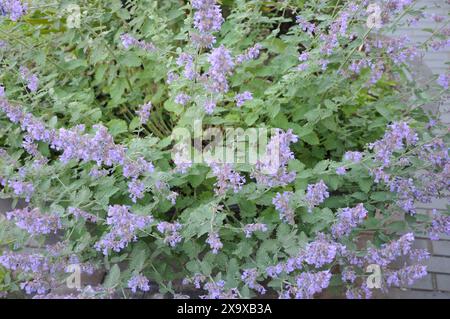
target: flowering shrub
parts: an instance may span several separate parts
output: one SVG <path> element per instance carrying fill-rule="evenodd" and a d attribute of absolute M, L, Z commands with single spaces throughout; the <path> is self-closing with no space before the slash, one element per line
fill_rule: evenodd
<path fill-rule="evenodd" d="M 176 298 L 188 294 L 202 298 L 246 298 L 264 295 L 283 298 L 311 298 L 328 290 L 354 298 L 368 298 L 374 293 L 366 274 L 367 266 L 380 266 L 382 276 L 381 290 L 410 284 L 426 275 L 426 251 L 413 248 L 414 235 L 427 234 L 433 239 L 450 232 L 450 216 L 447 212 L 417 212 L 414 204 L 445 196 L 449 189 L 448 129 L 438 121 L 439 114 L 426 113 L 422 105 L 439 102 L 448 92 L 448 73 L 425 84 L 415 83 L 412 62 L 426 49 L 438 50 L 449 45 L 447 24 L 432 31 L 425 43 L 413 43 L 406 38 L 391 35 L 400 24 L 413 24 L 425 15 L 412 0 L 353 1 L 246 1 L 240 0 L 86 1 L 70 4 L 66 2 L 1 0 L 0 55 L 2 67 L 0 78 L 0 196 L 25 204 L 8 211 L 0 224 L 0 292 L 23 291 L 38 298 L 91 298 L 121 296 L 154 289 Z M 63 284 L 74 264 L 85 274 L 104 269 L 107 277 L 96 287 L 82 287 L 64 296 L 52 291 Z M 269 133 L 256 139 L 257 151 L 252 146 L 251 132 Z M 217 155 L 213 146 L 224 145 L 226 156 Z M 248 154 L 235 154 L 236 145 L 241 143 Z M 442 23 L 446 17 L 434 16 L 436 22 Z M 229 128 L 238 134 L 230 137 Z"/>

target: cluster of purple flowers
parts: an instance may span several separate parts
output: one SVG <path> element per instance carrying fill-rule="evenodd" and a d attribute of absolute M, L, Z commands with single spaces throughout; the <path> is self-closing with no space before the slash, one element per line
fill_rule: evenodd
<path fill-rule="evenodd" d="M 251 289 L 253 289 L 259 293 L 260 294 L 265 294 L 266 290 L 261 284 L 257 283 L 258 272 L 256 268 L 252 268 L 250 269 L 244 269 L 244 270 L 241 276 L 241 280 Z"/>
<path fill-rule="evenodd" d="M 389 56 L 394 63 L 398 65 L 404 63 L 408 61 L 412 61 L 418 54 L 417 49 L 411 45 L 410 40 L 407 36 L 401 36 L 403 37 L 384 40 L 381 45 L 385 50 L 385 51 Z"/>
<path fill-rule="evenodd" d="M 95 245 L 96 249 L 103 252 L 104 255 L 108 255 L 110 249 L 116 252 L 120 251 L 128 245 L 128 243 L 137 239 L 136 234 L 138 230 L 142 230 L 154 221 L 152 216 L 142 216 L 131 213 L 128 206 L 120 205 L 115 205 L 113 206 L 109 206 L 106 224 L 111 226 L 110 231 L 103 236 Z"/>
<path fill-rule="evenodd" d="M 331 263 L 335 258 L 337 254 L 341 252 L 345 252 L 345 246 L 339 244 L 326 239 L 324 234 L 319 233 L 315 241 L 308 243 L 303 252 L 303 257 L 305 262 L 310 265 L 313 265 L 317 268 L 319 268 L 326 264 Z"/>
<path fill-rule="evenodd" d="M 356 206 L 352 208 L 347 207 L 342 209 L 338 213 L 338 220 L 332 227 L 332 233 L 335 238 L 340 238 L 340 237 L 348 235 L 351 231 L 355 227 L 363 222 L 367 215 L 367 211 L 364 207 L 362 203 L 361 203 Z"/>
<path fill-rule="evenodd" d="M 38 277 L 31 280 L 24 282 L 20 283 L 20 288 L 24 290 L 25 290 L 26 294 L 31 294 L 35 293 L 39 295 L 43 295 L 44 294 L 48 291 L 50 290 L 50 286 L 48 282 L 39 277 Z"/>
<path fill-rule="evenodd" d="M 231 189 L 235 193 L 239 192 L 242 188 L 246 181 L 244 177 L 237 172 L 233 170 L 232 165 L 227 163 L 221 164 L 212 161 L 209 165 L 211 166 L 212 172 L 217 179 L 216 183 L 214 184 L 215 190 L 216 195 L 221 196 L 225 195 L 227 191 Z"/>
<path fill-rule="evenodd" d="M 154 167 L 152 163 L 147 161 L 142 157 L 138 157 L 135 161 L 129 158 L 125 158 L 123 162 L 123 176 L 128 178 L 137 179 L 137 178 L 145 173 L 153 173 L 154 171 Z"/>
<path fill-rule="evenodd" d="M 245 236 L 246 238 L 250 238 L 255 231 L 259 231 L 264 232 L 268 231 L 267 225 L 266 224 L 258 223 L 251 223 L 253 224 L 248 224 L 244 226 L 244 230 Z"/>
<path fill-rule="evenodd" d="M 277 278 L 280 274 L 284 272 L 287 274 L 289 274 L 295 271 L 295 270 L 299 270 L 303 268 L 304 257 L 304 253 L 300 252 L 297 256 L 288 258 L 285 262 L 281 262 L 273 266 L 270 266 L 266 268 L 266 272 L 267 276 L 273 278 Z"/>
<path fill-rule="evenodd" d="M 326 185 L 323 181 L 324 180 L 320 180 L 318 183 L 314 184 L 308 184 L 305 199 L 308 207 L 308 211 L 311 212 L 313 208 L 321 203 L 327 198 L 329 197 L 328 187 Z"/>
<path fill-rule="evenodd" d="M 271 200 L 276 209 L 279 213 L 280 217 L 281 220 L 286 222 L 290 224 L 295 224 L 295 220 L 294 219 L 295 215 L 295 211 L 292 206 L 291 201 L 292 195 L 293 197 L 293 192 L 287 191 L 282 192 L 284 193 L 277 193 L 275 197 Z"/>
<path fill-rule="evenodd" d="M 37 91 L 39 83 L 39 80 L 36 74 L 31 73 L 29 69 L 25 67 L 21 66 L 19 72 L 20 73 L 22 80 L 24 80 L 27 84 L 27 88 L 32 92 L 33 92 Z"/>
<path fill-rule="evenodd" d="M 0 0 L 0 12 L 4 14 L 1 15 L 8 15 L 11 20 L 14 21 L 18 21 L 22 16 L 26 14 L 28 7 L 27 3 L 24 2 L 20 0 Z"/>
<path fill-rule="evenodd" d="M 339 175 L 345 175 L 347 172 L 345 167 L 341 166 L 342 167 L 338 167 L 336 170 L 336 174 Z"/>
<path fill-rule="evenodd" d="M 82 210 L 78 208 L 73 207 L 69 207 L 68 210 L 68 212 L 69 214 L 74 216 L 76 220 L 79 220 L 81 218 L 85 220 L 93 223 L 97 223 L 98 222 L 98 218 L 97 216 Z"/>
<path fill-rule="evenodd" d="M 450 158 L 448 148 L 444 142 L 441 138 L 439 138 L 430 143 L 423 145 L 420 149 L 418 155 L 419 158 L 432 164 L 437 167 L 443 167 L 450 162 Z"/>
<path fill-rule="evenodd" d="M 353 162 L 354 163 L 358 163 L 362 160 L 363 156 L 363 153 L 356 151 L 347 151 L 344 155 L 344 160 Z"/>
<path fill-rule="evenodd" d="M 380 162 L 381 162 L 383 166 L 388 166 L 390 162 L 392 156 L 395 151 L 399 151 L 404 149 L 405 145 L 415 145 L 418 139 L 417 134 L 412 130 L 406 122 L 396 122 L 388 126 L 387 131 L 382 139 L 373 143 L 369 144 L 369 147 L 374 150 L 375 154 L 375 159 Z"/>
<path fill-rule="evenodd" d="M 229 86 L 227 78 L 228 75 L 231 75 L 235 65 L 230 51 L 222 45 L 217 48 L 213 49 L 208 56 L 208 62 L 210 63 L 210 67 L 204 79 L 205 84 L 205 88 L 213 93 L 224 93 L 228 92 Z"/>
<path fill-rule="evenodd" d="M 440 74 L 437 80 L 437 83 L 441 86 L 446 90 L 449 88 L 449 84 L 450 76 L 449 74 Z"/>
<path fill-rule="evenodd" d="M 347 267 L 346 267 L 342 270 L 341 277 L 344 282 L 351 282 L 351 283 L 355 282 L 355 281 L 357 277 L 356 272 L 355 272 L 353 267 L 351 266 Z"/>
<path fill-rule="evenodd" d="M 414 199 L 417 198 L 421 198 L 423 203 L 427 201 L 427 199 L 423 197 L 425 195 L 416 187 L 412 178 L 408 178 L 394 177 L 388 183 L 391 192 L 397 193 L 397 199 L 396 204 L 406 212 L 412 215 L 415 214 Z"/>
<path fill-rule="evenodd" d="M 176 103 L 184 106 L 185 105 L 191 100 L 191 97 L 188 95 L 184 93 L 181 93 L 177 95 L 174 100 L 175 102 Z"/>
<path fill-rule="evenodd" d="M 299 55 L 299 61 L 302 62 L 302 63 L 297 66 L 297 70 L 299 71 L 303 71 L 307 69 L 309 65 L 309 64 L 305 62 L 308 61 L 308 60 L 310 56 L 309 52 L 305 51 Z"/>
<path fill-rule="evenodd" d="M 177 232 L 182 228 L 182 226 L 179 222 L 171 223 L 167 222 L 163 221 L 163 222 L 158 223 L 157 228 L 159 232 L 165 235 L 164 242 L 164 243 L 168 243 L 171 247 L 175 247 L 182 239 L 181 235 Z"/>
<path fill-rule="evenodd" d="M 402 286 L 408 286 L 412 285 L 415 281 L 424 277 L 427 275 L 427 266 L 421 265 L 413 265 L 404 267 L 399 270 L 395 271 L 388 271 L 386 274 L 386 283 L 388 287 L 393 286 L 401 287 Z"/>
<path fill-rule="evenodd" d="M 191 80 L 195 79 L 198 75 L 195 69 L 194 59 L 193 59 L 192 55 L 190 55 L 186 53 L 181 53 L 178 58 L 176 62 L 178 66 L 184 67 L 184 69 L 183 73 L 184 77 L 190 80 Z"/>
<path fill-rule="evenodd" d="M 24 196 L 26 202 L 30 202 L 31 196 L 33 195 L 34 191 L 34 187 L 32 183 L 31 182 L 27 182 L 16 180 L 9 180 L 8 185 L 13 191 L 15 195 L 20 196 Z"/>
<path fill-rule="evenodd" d="M 191 278 L 184 278 L 182 282 L 183 285 L 187 285 L 191 283 L 193 283 L 195 288 L 199 289 L 201 288 L 201 284 L 206 281 L 206 276 L 202 275 L 204 274 L 197 273 Z"/>
<path fill-rule="evenodd" d="M 130 187 L 132 199 L 141 198 L 142 194 L 142 184 L 138 184 L 135 180 L 141 175 L 145 173 L 152 173 L 154 170 L 154 166 L 141 157 L 133 160 L 126 156 L 126 149 L 123 145 L 115 144 L 112 136 L 108 133 L 107 128 L 99 124 L 92 126 L 95 130 L 95 134 L 85 134 L 85 125 L 78 125 L 71 129 L 61 128 L 57 130 L 50 129 L 46 129 L 44 124 L 30 114 L 26 114 L 18 107 L 13 106 L 4 99 L 0 99 L 0 109 L 4 111 L 10 120 L 15 123 L 20 123 L 22 130 L 26 131 L 30 141 L 40 141 L 49 143 L 51 148 L 62 152 L 60 159 L 63 163 L 67 163 L 71 160 L 80 160 L 84 162 L 95 161 L 98 166 L 104 165 L 108 166 L 119 165 L 123 165 L 123 175 L 127 178 L 133 178 Z"/>
<path fill-rule="evenodd" d="M 194 15 L 194 26 L 198 33 L 192 34 L 191 39 L 197 47 L 204 48 L 211 47 L 215 43 L 216 39 L 212 34 L 217 31 L 219 31 L 224 20 L 221 13 L 221 8 L 217 5 L 215 0 L 192 0 L 191 2 L 192 6 L 195 10 Z"/>
<path fill-rule="evenodd" d="M 247 91 L 244 92 L 239 94 L 238 93 L 235 97 L 235 99 L 237 107 L 239 107 L 243 106 L 245 102 L 253 99 L 252 93 Z"/>
<path fill-rule="evenodd" d="M 0 256 L 0 264 L 5 268 L 9 270 L 30 273 L 44 273 L 50 271 L 51 265 L 49 258 L 37 253 L 21 253 L 6 251 Z"/>
<path fill-rule="evenodd" d="M 366 261 L 371 264 L 377 264 L 383 267 L 388 266 L 391 262 L 395 261 L 397 257 L 408 255 L 411 251 L 414 240 L 414 236 L 412 233 L 408 233 L 395 240 L 388 244 L 383 244 L 380 249 L 369 247 L 367 251 L 367 255 L 365 257 Z"/>
<path fill-rule="evenodd" d="M 131 35 L 127 33 L 120 35 L 120 37 L 123 45 L 125 49 L 128 49 L 132 47 L 137 47 L 145 51 L 151 52 L 155 52 L 156 48 L 153 44 L 142 40 L 138 40 L 134 37 Z"/>
<path fill-rule="evenodd" d="M 219 234 L 216 232 L 211 232 L 208 234 L 208 238 L 206 240 L 206 244 L 207 242 L 210 246 L 213 254 L 217 254 L 220 249 L 222 249 L 223 245 L 223 244 L 220 239 Z"/>
<path fill-rule="evenodd" d="M 346 298 L 349 299 L 370 299 L 372 296 L 372 292 L 370 288 L 368 288 L 367 284 L 364 280 L 360 287 L 349 287 L 346 292 Z"/>
<path fill-rule="evenodd" d="M 432 214 L 432 222 L 430 227 L 428 231 L 430 239 L 433 240 L 439 240 L 439 236 L 442 234 L 449 236 L 450 236 L 450 216 L 448 215 L 444 215 L 440 213 L 435 209 L 433 209 Z"/>
<path fill-rule="evenodd" d="M 261 51 L 262 47 L 260 44 L 256 44 L 252 47 L 251 47 L 244 52 L 244 53 L 237 56 L 236 57 L 236 64 L 241 64 L 247 61 L 254 60 L 258 58 L 260 54 L 260 49 Z"/>
<path fill-rule="evenodd" d="M 136 203 L 137 199 L 142 199 L 144 196 L 145 188 L 145 184 L 141 181 L 135 178 L 133 178 L 128 184 L 128 191 L 130 195 L 131 200 L 135 203 Z"/>
<path fill-rule="evenodd" d="M 138 113 L 139 119 L 141 124 L 144 124 L 149 120 L 150 116 L 150 110 L 152 109 L 152 105 L 151 101 L 140 106 L 137 112 L 136 110 L 137 115 Z"/>
<path fill-rule="evenodd" d="M 238 298 L 238 293 L 236 288 L 228 289 L 225 288 L 225 281 L 221 280 L 215 282 L 214 281 L 208 282 L 203 285 L 203 289 L 207 291 L 208 293 L 207 295 L 203 295 L 199 297 L 202 299 L 234 299 Z"/>
<path fill-rule="evenodd" d="M 149 282 L 148 278 L 140 274 L 136 275 L 134 275 L 128 282 L 128 286 L 134 294 L 135 293 L 136 293 L 138 289 L 145 292 L 150 290 Z"/>
<path fill-rule="evenodd" d="M 17 209 L 13 211 L 7 212 L 6 215 L 8 220 L 14 220 L 17 227 L 24 230 L 33 235 L 56 233 L 57 230 L 62 228 L 62 225 L 60 217 L 54 214 L 45 214 L 41 212 L 39 208 L 31 209 L 27 207 L 22 209 Z"/>
<path fill-rule="evenodd" d="M 261 185 L 269 187 L 284 186 L 292 182 L 296 176 L 296 172 L 288 172 L 287 165 L 290 160 L 294 158 L 294 154 L 290 149 L 290 144 L 298 142 L 298 138 L 290 129 L 285 132 L 278 128 L 275 133 L 271 138 L 267 146 L 266 151 L 261 160 L 255 165 L 255 169 L 252 173 L 252 177 L 256 179 L 258 185 Z"/>
<path fill-rule="evenodd" d="M 316 273 L 310 272 L 304 272 L 297 276 L 294 285 L 287 285 L 284 291 L 280 294 L 280 298 L 285 299 L 289 299 L 293 297 L 297 299 L 311 299 L 317 293 L 321 292 L 329 286 L 331 275 L 330 271 L 321 271 Z"/>
<path fill-rule="evenodd" d="M 312 23 L 308 21 L 303 17 L 301 16 L 297 16 L 296 19 L 297 24 L 299 24 L 300 28 L 305 32 L 312 36 L 316 28 L 315 24 Z"/>

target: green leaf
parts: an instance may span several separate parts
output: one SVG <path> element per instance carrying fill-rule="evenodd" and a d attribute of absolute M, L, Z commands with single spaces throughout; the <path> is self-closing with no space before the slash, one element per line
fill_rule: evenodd
<path fill-rule="evenodd" d="M 368 193 L 370 191 L 372 184 L 373 186 L 373 182 L 372 178 L 362 178 L 358 179 L 358 184 L 363 192 Z"/>
<path fill-rule="evenodd" d="M 110 270 L 105 280 L 104 284 L 103 284 L 105 288 L 113 288 L 119 285 L 120 281 L 120 274 L 121 274 L 119 266 L 116 263 Z"/>
<path fill-rule="evenodd" d="M 137 67 L 141 65 L 141 60 L 134 52 L 130 51 L 129 50 L 126 54 L 122 55 L 119 59 L 120 64 L 127 67 Z"/>
<path fill-rule="evenodd" d="M 311 145 L 318 145 L 320 142 L 319 138 L 315 132 L 313 132 L 301 137 L 301 141 L 302 140 L 307 143 Z"/>
<path fill-rule="evenodd" d="M 110 134 L 115 137 L 116 136 L 122 133 L 124 133 L 128 131 L 128 127 L 126 122 L 123 120 L 118 119 L 114 119 L 109 122 L 108 123 L 107 125 L 109 129 Z"/>

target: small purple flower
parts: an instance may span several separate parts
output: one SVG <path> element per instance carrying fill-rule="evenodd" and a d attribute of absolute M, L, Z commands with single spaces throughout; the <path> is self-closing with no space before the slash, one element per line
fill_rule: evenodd
<path fill-rule="evenodd" d="M 182 238 L 178 232 L 182 227 L 183 226 L 179 223 L 177 222 L 173 223 L 169 223 L 164 221 L 157 224 L 157 230 L 161 233 L 165 235 L 164 242 L 164 243 L 168 243 L 171 247 L 176 247 L 177 243 L 181 242 Z"/>
<path fill-rule="evenodd" d="M 234 299 L 238 297 L 237 290 L 236 288 L 229 289 L 225 289 L 225 281 L 221 280 L 220 280 L 216 282 L 212 281 L 205 284 L 204 283 L 203 289 L 207 291 L 208 293 L 207 295 L 203 295 L 199 297 L 202 299 Z"/>
<path fill-rule="evenodd" d="M 346 168 L 342 166 L 340 168 L 339 166 L 336 170 L 336 174 L 339 175 L 345 175 L 346 173 Z"/>
<path fill-rule="evenodd" d="M 152 52 L 156 50 L 156 48 L 152 43 L 146 42 L 142 40 L 138 40 L 134 37 L 131 35 L 127 33 L 125 33 L 120 36 L 122 44 L 123 45 L 125 49 L 129 49 L 133 47 L 137 47 L 145 51 Z"/>
<path fill-rule="evenodd" d="M 299 61 L 304 62 L 308 60 L 309 58 L 309 53 L 305 51 L 306 52 L 302 52 L 299 57 Z"/>
<path fill-rule="evenodd" d="M 139 274 L 140 275 L 134 275 L 128 282 L 128 286 L 134 294 L 135 293 L 136 293 L 138 289 L 145 292 L 150 290 L 149 282 L 148 278 L 144 276 Z"/>
<path fill-rule="evenodd" d="M 244 226 L 244 231 L 246 238 L 250 238 L 252 234 L 256 231 L 266 232 L 268 229 L 266 224 L 258 223 L 254 223 L 252 224 L 248 224 Z"/>
<path fill-rule="evenodd" d="M 27 86 L 30 91 L 32 92 L 36 92 L 38 88 L 39 80 L 37 76 L 35 74 L 31 73 L 29 69 L 25 67 L 21 66 L 19 72 L 20 73 L 22 80 L 23 80 L 27 82 Z"/>
<path fill-rule="evenodd" d="M 296 16 L 296 21 L 299 25 L 302 30 L 306 32 L 310 35 L 312 35 L 315 30 L 316 26 L 312 23 L 311 23 L 304 18 L 300 16 Z"/>
<path fill-rule="evenodd" d="M 277 193 L 275 197 L 273 198 L 272 202 L 279 213 L 280 217 L 281 220 L 291 224 L 295 224 L 295 219 L 294 221 L 295 214 L 295 210 L 291 207 L 290 202 L 293 195 L 293 193 L 289 191 L 286 191 L 282 193 Z"/>
<path fill-rule="evenodd" d="M 320 59 L 318 62 L 318 63 L 321 67 L 321 70 L 325 71 L 327 69 L 329 62 L 329 60 L 324 59 Z"/>
<path fill-rule="evenodd" d="M 445 235 L 450 236 L 450 216 L 439 213 L 436 209 L 433 209 L 432 214 L 432 222 L 430 227 L 428 231 L 430 239 L 433 240 L 439 240 L 439 238 L 441 234 Z"/>
<path fill-rule="evenodd" d="M 258 184 L 270 187 L 280 186 L 284 186 L 292 182 L 296 176 L 296 172 L 289 172 L 287 168 L 288 162 L 292 159 L 294 159 L 294 154 L 290 149 L 290 144 L 298 142 L 298 138 L 290 129 L 285 132 L 280 129 L 276 129 L 266 148 L 266 152 L 262 157 L 260 161 L 255 165 L 255 169 L 252 173 L 252 177 L 256 178 L 257 184 Z"/>
<path fill-rule="evenodd" d="M 223 245 L 217 232 L 210 232 L 206 241 L 210 246 L 213 254 L 217 254 L 220 249 L 222 249 Z"/>
<path fill-rule="evenodd" d="M 1 1 L 0 2 L 0 8 L 3 14 L 5 15 L 9 15 L 9 18 L 13 21 L 18 21 L 22 16 L 26 14 L 28 7 L 27 3 L 23 2 L 20 0 L 3 0 Z"/>
<path fill-rule="evenodd" d="M 325 183 L 322 180 L 315 184 L 309 184 L 307 187 L 307 191 L 305 197 L 306 202 L 308 206 L 308 211 L 311 212 L 313 207 L 317 206 L 318 205 L 324 201 L 325 199 L 329 197 L 328 188 Z"/>
<path fill-rule="evenodd" d="M 184 106 L 185 105 L 190 101 L 191 97 L 188 95 L 184 93 L 179 93 L 175 98 L 175 103 L 179 104 Z"/>
<path fill-rule="evenodd" d="M 20 196 L 25 196 L 25 200 L 26 202 L 30 202 L 31 196 L 33 195 L 34 191 L 34 187 L 32 183 L 31 182 L 17 181 L 12 180 L 8 182 L 8 186 L 13 189 L 15 195 Z"/>
<path fill-rule="evenodd" d="M 141 124 L 145 124 L 148 120 L 150 116 L 150 111 L 152 108 L 152 104 L 151 101 L 140 106 L 138 111 L 135 112 L 138 114 L 139 118 Z"/>
<path fill-rule="evenodd" d="M 123 45 L 125 49 L 129 49 L 130 47 L 135 46 L 138 41 L 132 36 L 130 34 L 126 33 L 127 34 L 122 34 L 120 37 Z"/>
<path fill-rule="evenodd" d="M 210 91 L 214 93 L 226 93 L 229 87 L 228 82 L 226 77 L 231 74 L 235 65 L 230 51 L 222 45 L 221 46 L 212 50 L 208 57 L 208 62 L 210 63 L 210 67 L 207 73 L 207 80 L 205 84 L 206 88 Z"/>
<path fill-rule="evenodd" d="M 223 164 L 212 162 L 208 164 L 211 168 L 214 175 L 217 179 L 216 183 L 214 184 L 215 190 L 216 195 L 221 196 L 225 195 L 228 190 L 233 190 L 234 193 L 238 193 L 242 188 L 246 181 L 245 177 L 241 176 L 238 172 L 234 171 L 231 164 Z"/>
<path fill-rule="evenodd" d="M 239 94 L 238 93 L 235 97 L 235 99 L 237 107 L 241 107 L 246 101 L 254 99 L 253 98 L 252 93 L 247 91 L 244 92 Z"/>
<path fill-rule="evenodd" d="M 255 44 L 254 46 L 249 48 L 244 54 L 241 54 L 236 57 L 236 64 L 241 64 L 244 62 L 257 59 L 258 58 L 260 54 L 260 49 L 261 51 L 262 47 L 260 44 Z"/>
<path fill-rule="evenodd" d="M 347 151 L 344 155 L 344 160 L 353 162 L 354 163 L 358 163 L 362 160 L 363 156 L 363 153 L 355 151 Z"/>
<path fill-rule="evenodd" d="M 364 219 L 365 219 L 367 215 L 367 211 L 364 207 L 362 202 L 353 208 L 346 207 L 339 211 L 338 216 L 338 220 L 332 227 L 332 233 L 335 238 L 340 238 L 349 234 L 353 228 L 362 223 Z"/>
<path fill-rule="evenodd" d="M 258 273 L 256 268 L 251 268 L 253 269 L 244 269 L 244 270 L 241 276 L 241 280 L 251 289 L 255 290 L 262 295 L 266 293 L 266 289 L 261 285 L 257 282 Z"/>
<path fill-rule="evenodd" d="M 98 219 L 97 216 L 94 215 L 82 210 L 78 208 L 73 207 L 69 207 L 68 210 L 69 214 L 74 216 L 76 220 L 79 220 L 81 218 L 87 221 L 89 221 L 93 223 L 97 223 Z"/>
<path fill-rule="evenodd" d="M 216 102 L 213 100 L 207 100 L 204 105 L 204 109 L 206 114 L 211 114 L 213 113 L 215 108 L 216 108 Z"/>
<path fill-rule="evenodd" d="M 441 86 L 446 90 L 449 88 L 449 82 L 450 76 L 446 74 L 440 74 L 437 80 L 437 83 Z"/>
<path fill-rule="evenodd" d="M 145 184 L 141 181 L 136 179 L 132 179 L 128 184 L 128 190 L 130 194 L 130 196 L 133 202 L 136 203 L 137 199 L 142 199 L 144 196 L 145 188 Z"/>

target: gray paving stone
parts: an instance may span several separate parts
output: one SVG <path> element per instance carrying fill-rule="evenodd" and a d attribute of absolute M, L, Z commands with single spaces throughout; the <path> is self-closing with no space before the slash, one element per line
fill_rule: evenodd
<path fill-rule="evenodd" d="M 437 289 L 440 291 L 443 291 L 450 292 L 450 275 L 448 275 L 436 274 Z"/>
<path fill-rule="evenodd" d="M 414 241 L 414 248 L 421 249 L 425 249 L 429 251 L 430 249 L 430 244 L 429 246 L 430 241 L 426 239 L 423 239 L 419 238 Z"/>
<path fill-rule="evenodd" d="M 433 277 L 432 279 L 433 274 L 428 274 L 428 275 L 421 279 L 417 281 L 411 286 L 407 287 L 409 288 L 414 289 L 428 290 L 432 290 L 434 289 L 433 284 Z"/>
<path fill-rule="evenodd" d="M 446 274 L 450 274 L 450 258 L 445 257 L 441 257 L 433 256 L 425 263 L 428 267 L 428 272 L 442 273 Z"/>
<path fill-rule="evenodd" d="M 402 290 L 397 288 L 393 288 L 384 298 L 393 299 L 450 299 L 450 293 L 444 292 L 427 291 L 413 290 Z"/>
<path fill-rule="evenodd" d="M 436 255 L 446 256 L 450 256 L 450 241 L 444 240 L 440 240 L 438 241 L 434 241 L 432 242 L 433 248 L 433 254 Z"/>

